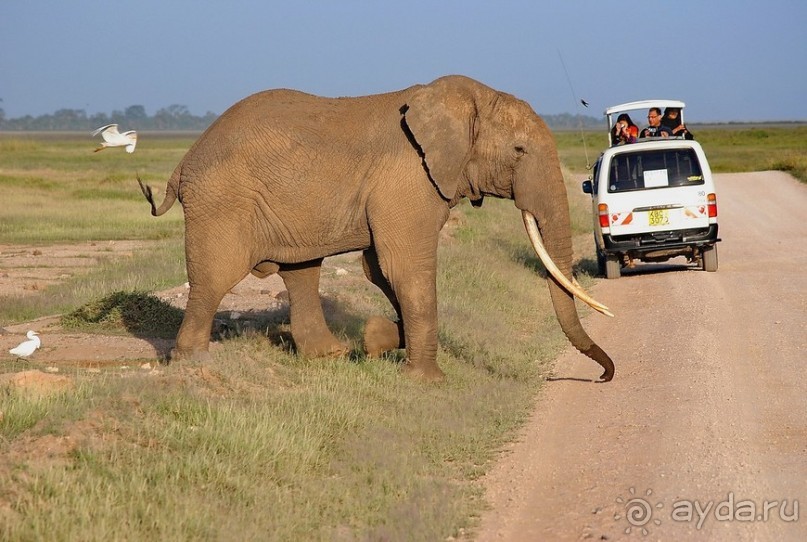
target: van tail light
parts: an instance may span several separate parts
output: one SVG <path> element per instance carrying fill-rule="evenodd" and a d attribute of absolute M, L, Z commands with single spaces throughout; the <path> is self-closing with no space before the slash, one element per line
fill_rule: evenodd
<path fill-rule="evenodd" d="M 713 192 L 707 195 L 707 200 L 708 218 L 716 218 L 718 213 L 717 208 L 716 196 Z"/>
<path fill-rule="evenodd" d="M 598 208 L 599 224 L 601 228 L 609 228 L 610 224 L 609 223 L 609 212 L 607 204 L 603 203 L 599 203 Z"/>

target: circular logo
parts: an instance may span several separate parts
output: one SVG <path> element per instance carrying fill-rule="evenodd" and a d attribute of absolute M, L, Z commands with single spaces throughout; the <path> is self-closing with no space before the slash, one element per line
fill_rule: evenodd
<path fill-rule="evenodd" d="M 630 495 L 627 499 L 620 496 L 616 498 L 616 502 L 623 506 L 624 511 L 624 515 L 619 512 L 615 513 L 614 519 L 618 521 L 624 517 L 630 525 L 624 530 L 625 534 L 631 534 L 635 528 L 645 536 L 649 534 L 649 530 L 646 526 L 651 522 L 657 526 L 661 524 L 661 520 L 653 518 L 654 509 L 661 509 L 664 503 L 658 503 L 654 505 L 648 499 L 652 494 L 652 489 L 646 490 L 644 497 L 636 497 L 636 490 L 632 486 L 629 490 Z"/>

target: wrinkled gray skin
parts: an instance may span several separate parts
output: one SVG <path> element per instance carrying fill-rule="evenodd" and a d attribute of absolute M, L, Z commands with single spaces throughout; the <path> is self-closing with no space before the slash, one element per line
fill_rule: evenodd
<path fill-rule="evenodd" d="M 407 357 L 406 370 L 419 379 L 438 380 L 444 376 L 436 362 L 437 344 L 436 258 L 438 235 L 452 207 L 465 197 L 479 205 L 485 196 L 513 199 L 517 208 L 534 214 L 547 250 L 564 275 L 571 279 L 572 248 L 567 196 L 554 141 L 546 125 L 525 102 L 465 77 L 450 76 L 393 93 L 349 98 L 323 98 L 291 90 L 274 90 L 257 93 L 233 105 L 193 145 L 171 176 L 162 205 L 157 209 L 149 187 L 141 185 L 155 216 L 165 213 L 178 197 L 184 208 L 187 269 L 190 285 L 189 300 L 172 357 L 206 358 L 213 317 L 224 295 L 250 272 L 261 277 L 278 271 L 289 291 L 291 330 L 298 352 L 307 356 L 342 355 L 349 348 L 326 327 L 318 291 L 320 268 L 323 257 L 362 249 L 365 275 L 385 293 L 398 314 L 398 323 L 374 316 L 366 324 L 365 347 L 370 355 L 405 346 Z M 558 319 L 571 344 L 604 367 L 603 380 L 610 380 L 615 372 L 611 359 L 587 336 L 578 318 L 573 297 L 549 277 L 547 282 Z"/>

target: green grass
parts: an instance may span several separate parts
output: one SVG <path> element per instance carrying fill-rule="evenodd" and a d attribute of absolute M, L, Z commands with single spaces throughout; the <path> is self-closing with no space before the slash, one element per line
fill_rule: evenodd
<path fill-rule="evenodd" d="M 803 182 L 807 182 L 807 126 L 800 125 L 792 127 L 765 127 L 704 130 L 696 134 L 709 158 L 711 169 L 716 172 L 779 170 L 787 172 Z"/>
<path fill-rule="evenodd" d="M 445 540 L 473 529 L 484 506 L 481 481 L 499 447 L 513 437 L 530 412 L 551 362 L 567 344 L 551 311 L 542 268 L 529 246 L 513 202 L 490 200 L 478 211 L 464 203 L 456 214 L 458 225 L 439 250 L 440 364 L 449 377 L 440 385 L 420 385 L 400 375 L 401 353 L 371 360 L 355 352 L 340 360 L 307 360 L 296 357 L 283 339 L 289 316 L 281 310 L 255 331 L 246 331 L 221 342 L 210 362 L 200 365 L 179 362 L 148 369 L 109 367 L 100 372 L 63 367 L 75 386 L 50 396 L 36 397 L 0 389 L 0 540 Z M 137 334 L 176 318 L 177 313 L 145 293 L 184 282 L 180 215 L 153 220 L 134 180 L 133 169 L 159 187 L 189 144 L 186 139 L 154 141 L 154 159 L 144 137 L 135 155 L 88 153 L 89 140 L 0 139 L 0 181 L 13 199 L 39 205 L 37 212 L 0 208 L 0 244 L 129 238 L 157 240 L 128 258 L 103 261 L 99 269 L 24 299 L 0 299 L 0 323 L 60 312 L 75 329 Z M 322 285 L 331 328 L 358 348 L 364 318 L 389 310 L 381 294 L 362 279 L 344 288 L 325 275 Z M 567 175 L 576 245 L 590 251 L 590 209 L 573 175 Z M 1 362 L 0 374 L 42 368 L 35 360 Z M 567 161 L 583 150 L 562 140 L 561 152 Z M 705 130 L 702 138 L 710 157 L 728 144 L 712 144 Z M 93 218 L 100 206 L 116 209 L 109 219 Z M 345 264 L 359 277 L 359 262 Z M 585 259 L 578 268 L 591 269 L 591 261 Z"/>
<path fill-rule="evenodd" d="M 182 235 L 182 213 L 178 206 L 160 220 L 153 219 L 136 181 L 137 174 L 162 191 L 171 172 L 191 143 L 192 139 L 159 137 L 146 139 L 131 156 L 117 148 L 93 154 L 96 143 L 91 137 L 68 136 L 49 136 L 37 139 L 32 136 L 10 136 L 4 133 L 0 138 L 0 191 L 3 195 L 3 208 L 0 212 L 0 243 L 16 244 L 27 243 L 60 243 L 86 240 L 115 239 L 162 239 Z"/>
<path fill-rule="evenodd" d="M 780 170 L 791 174 L 802 182 L 807 182 L 807 155 L 804 151 L 807 146 L 807 126 L 799 124 L 791 126 L 759 126 L 731 125 L 720 127 L 692 128 L 697 140 L 703 147 L 709 160 L 712 171 L 717 173 Z M 602 132 L 585 132 L 559 131 L 554 133 L 562 161 L 574 172 L 585 172 L 586 163 L 593 164 L 607 143 L 607 139 Z M 588 151 L 588 163 L 586 159 L 586 147 Z"/>
<path fill-rule="evenodd" d="M 100 331 L 110 333 L 128 333 L 139 336 L 171 338 L 176 337 L 184 312 L 146 292 L 132 292 L 116 291 L 109 295 L 90 302 L 75 310 L 63 315 L 60 320 L 64 329 Z"/>

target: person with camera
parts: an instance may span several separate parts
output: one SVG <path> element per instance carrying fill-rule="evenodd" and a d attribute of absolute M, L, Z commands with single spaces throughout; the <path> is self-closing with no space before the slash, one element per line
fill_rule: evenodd
<path fill-rule="evenodd" d="M 649 126 L 642 130 L 639 137 L 642 138 L 652 138 L 654 137 L 669 138 L 672 134 L 671 130 L 667 127 L 661 124 L 662 116 L 661 109 L 657 107 L 653 107 L 649 109 L 647 118 Z"/>
<path fill-rule="evenodd" d="M 618 116 L 617 121 L 612 131 L 612 145 L 616 145 L 636 142 L 638 135 L 638 128 L 627 113 L 623 113 Z"/>

